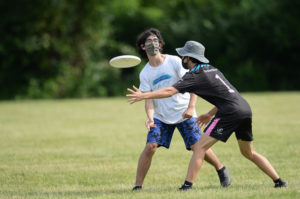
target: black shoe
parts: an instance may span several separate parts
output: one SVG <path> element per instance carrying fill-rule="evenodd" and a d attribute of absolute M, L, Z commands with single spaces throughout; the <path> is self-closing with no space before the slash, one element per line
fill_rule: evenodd
<path fill-rule="evenodd" d="M 142 189 L 142 186 L 135 185 L 132 190 L 133 191 L 137 191 Z"/>
<path fill-rule="evenodd" d="M 192 185 L 183 184 L 179 189 L 181 191 L 186 191 L 192 189 Z"/>
<path fill-rule="evenodd" d="M 280 182 L 276 182 L 274 188 L 280 188 L 287 187 L 288 186 L 286 182 L 282 181 L 278 181 Z"/>
<path fill-rule="evenodd" d="M 229 174 L 229 170 L 224 166 L 221 170 L 217 171 L 218 173 L 219 178 L 221 186 L 224 187 L 226 187 L 230 185 L 231 184 L 231 180 Z"/>

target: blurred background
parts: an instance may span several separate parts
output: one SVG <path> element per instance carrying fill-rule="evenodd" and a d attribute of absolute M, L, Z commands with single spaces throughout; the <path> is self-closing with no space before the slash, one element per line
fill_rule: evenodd
<path fill-rule="evenodd" d="M 300 60 L 300 1 L 294 0 L 172 0 L 168 1 L 158 0 L 30 0 L 10 0 L 0 2 L 0 99 L 75 98 L 122 96 L 126 93 L 126 87 L 134 84 L 139 85 L 139 73 L 145 63 L 145 59 L 139 66 L 128 69 L 116 69 L 109 66 L 108 62 L 112 57 L 124 54 L 130 54 L 137 55 L 135 44 L 137 35 L 147 28 L 154 27 L 160 29 L 166 43 L 163 53 L 176 54 L 175 47 L 182 47 L 187 40 L 195 40 L 201 42 L 206 48 L 206 55 L 213 65 L 220 69 L 236 88 L 243 92 L 254 91 L 281 91 L 300 90 Z"/>

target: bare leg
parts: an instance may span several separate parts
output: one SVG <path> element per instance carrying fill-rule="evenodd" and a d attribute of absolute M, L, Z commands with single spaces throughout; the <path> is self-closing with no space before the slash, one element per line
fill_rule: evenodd
<path fill-rule="evenodd" d="M 136 185 L 141 186 L 142 186 L 144 179 L 149 169 L 151 164 L 152 158 L 157 148 L 157 144 L 155 143 L 147 143 L 145 147 L 143 152 L 141 154 L 138 163 L 136 178 Z"/>
<path fill-rule="evenodd" d="M 215 167 L 216 170 L 220 170 L 223 166 L 220 161 L 216 155 L 213 151 L 212 149 L 208 149 L 205 154 L 204 160 L 210 164 Z"/>
<path fill-rule="evenodd" d="M 267 159 L 263 156 L 256 152 L 255 151 L 253 147 L 253 142 L 251 141 L 244 141 L 238 140 L 238 145 L 239 143 L 240 150 L 243 156 L 250 160 L 255 164 L 265 173 L 272 179 L 275 180 L 279 178 L 279 177 L 275 170 Z"/>
<path fill-rule="evenodd" d="M 200 169 L 202 165 L 205 154 L 207 150 L 217 142 L 217 140 L 205 134 L 202 134 L 200 139 L 197 144 L 195 144 L 194 148 L 194 152 L 190 161 L 186 178 L 186 181 L 193 183 L 196 177 L 198 172 Z"/>

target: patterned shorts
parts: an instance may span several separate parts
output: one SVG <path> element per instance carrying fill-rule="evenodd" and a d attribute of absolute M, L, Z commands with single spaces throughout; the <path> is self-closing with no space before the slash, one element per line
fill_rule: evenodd
<path fill-rule="evenodd" d="M 147 143 L 151 142 L 153 143 L 157 143 L 158 147 L 162 146 L 166 148 L 169 148 L 174 131 L 176 127 L 180 133 L 185 143 L 186 148 L 187 150 L 191 150 L 191 148 L 189 148 L 199 140 L 201 135 L 201 131 L 199 127 L 194 122 L 198 118 L 194 117 L 177 124 L 166 124 L 159 120 L 155 118 L 154 119 L 154 123 L 156 124 L 156 128 L 150 128 L 150 130 L 147 137 Z"/>

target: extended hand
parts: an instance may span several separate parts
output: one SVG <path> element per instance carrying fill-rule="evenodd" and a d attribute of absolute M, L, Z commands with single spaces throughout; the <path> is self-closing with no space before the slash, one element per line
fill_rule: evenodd
<path fill-rule="evenodd" d="M 126 89 L 130 92 L 132 93 L 130 94 L 126 94 L 126 97 L 130 97 L 131 98 L 127 101 L 131 103 L 129 104 L 132 104 L 136 102 L 141 101 L 143 99 L 142 96 L 143 93 L 137 88 L 133 85 L 133 89 L 135 90 L 133 90 L 129 88 Z"/>
<path fill-rule="evenodd" d="M 208 114 L 202 114 L 204 115 L 200 115 L 195 122 L 196 124 L 197 122 L 197 125 L 201 127 L 201 128 L 206 126 L 210 121 L 211 120 L 211 116 Z"/>

